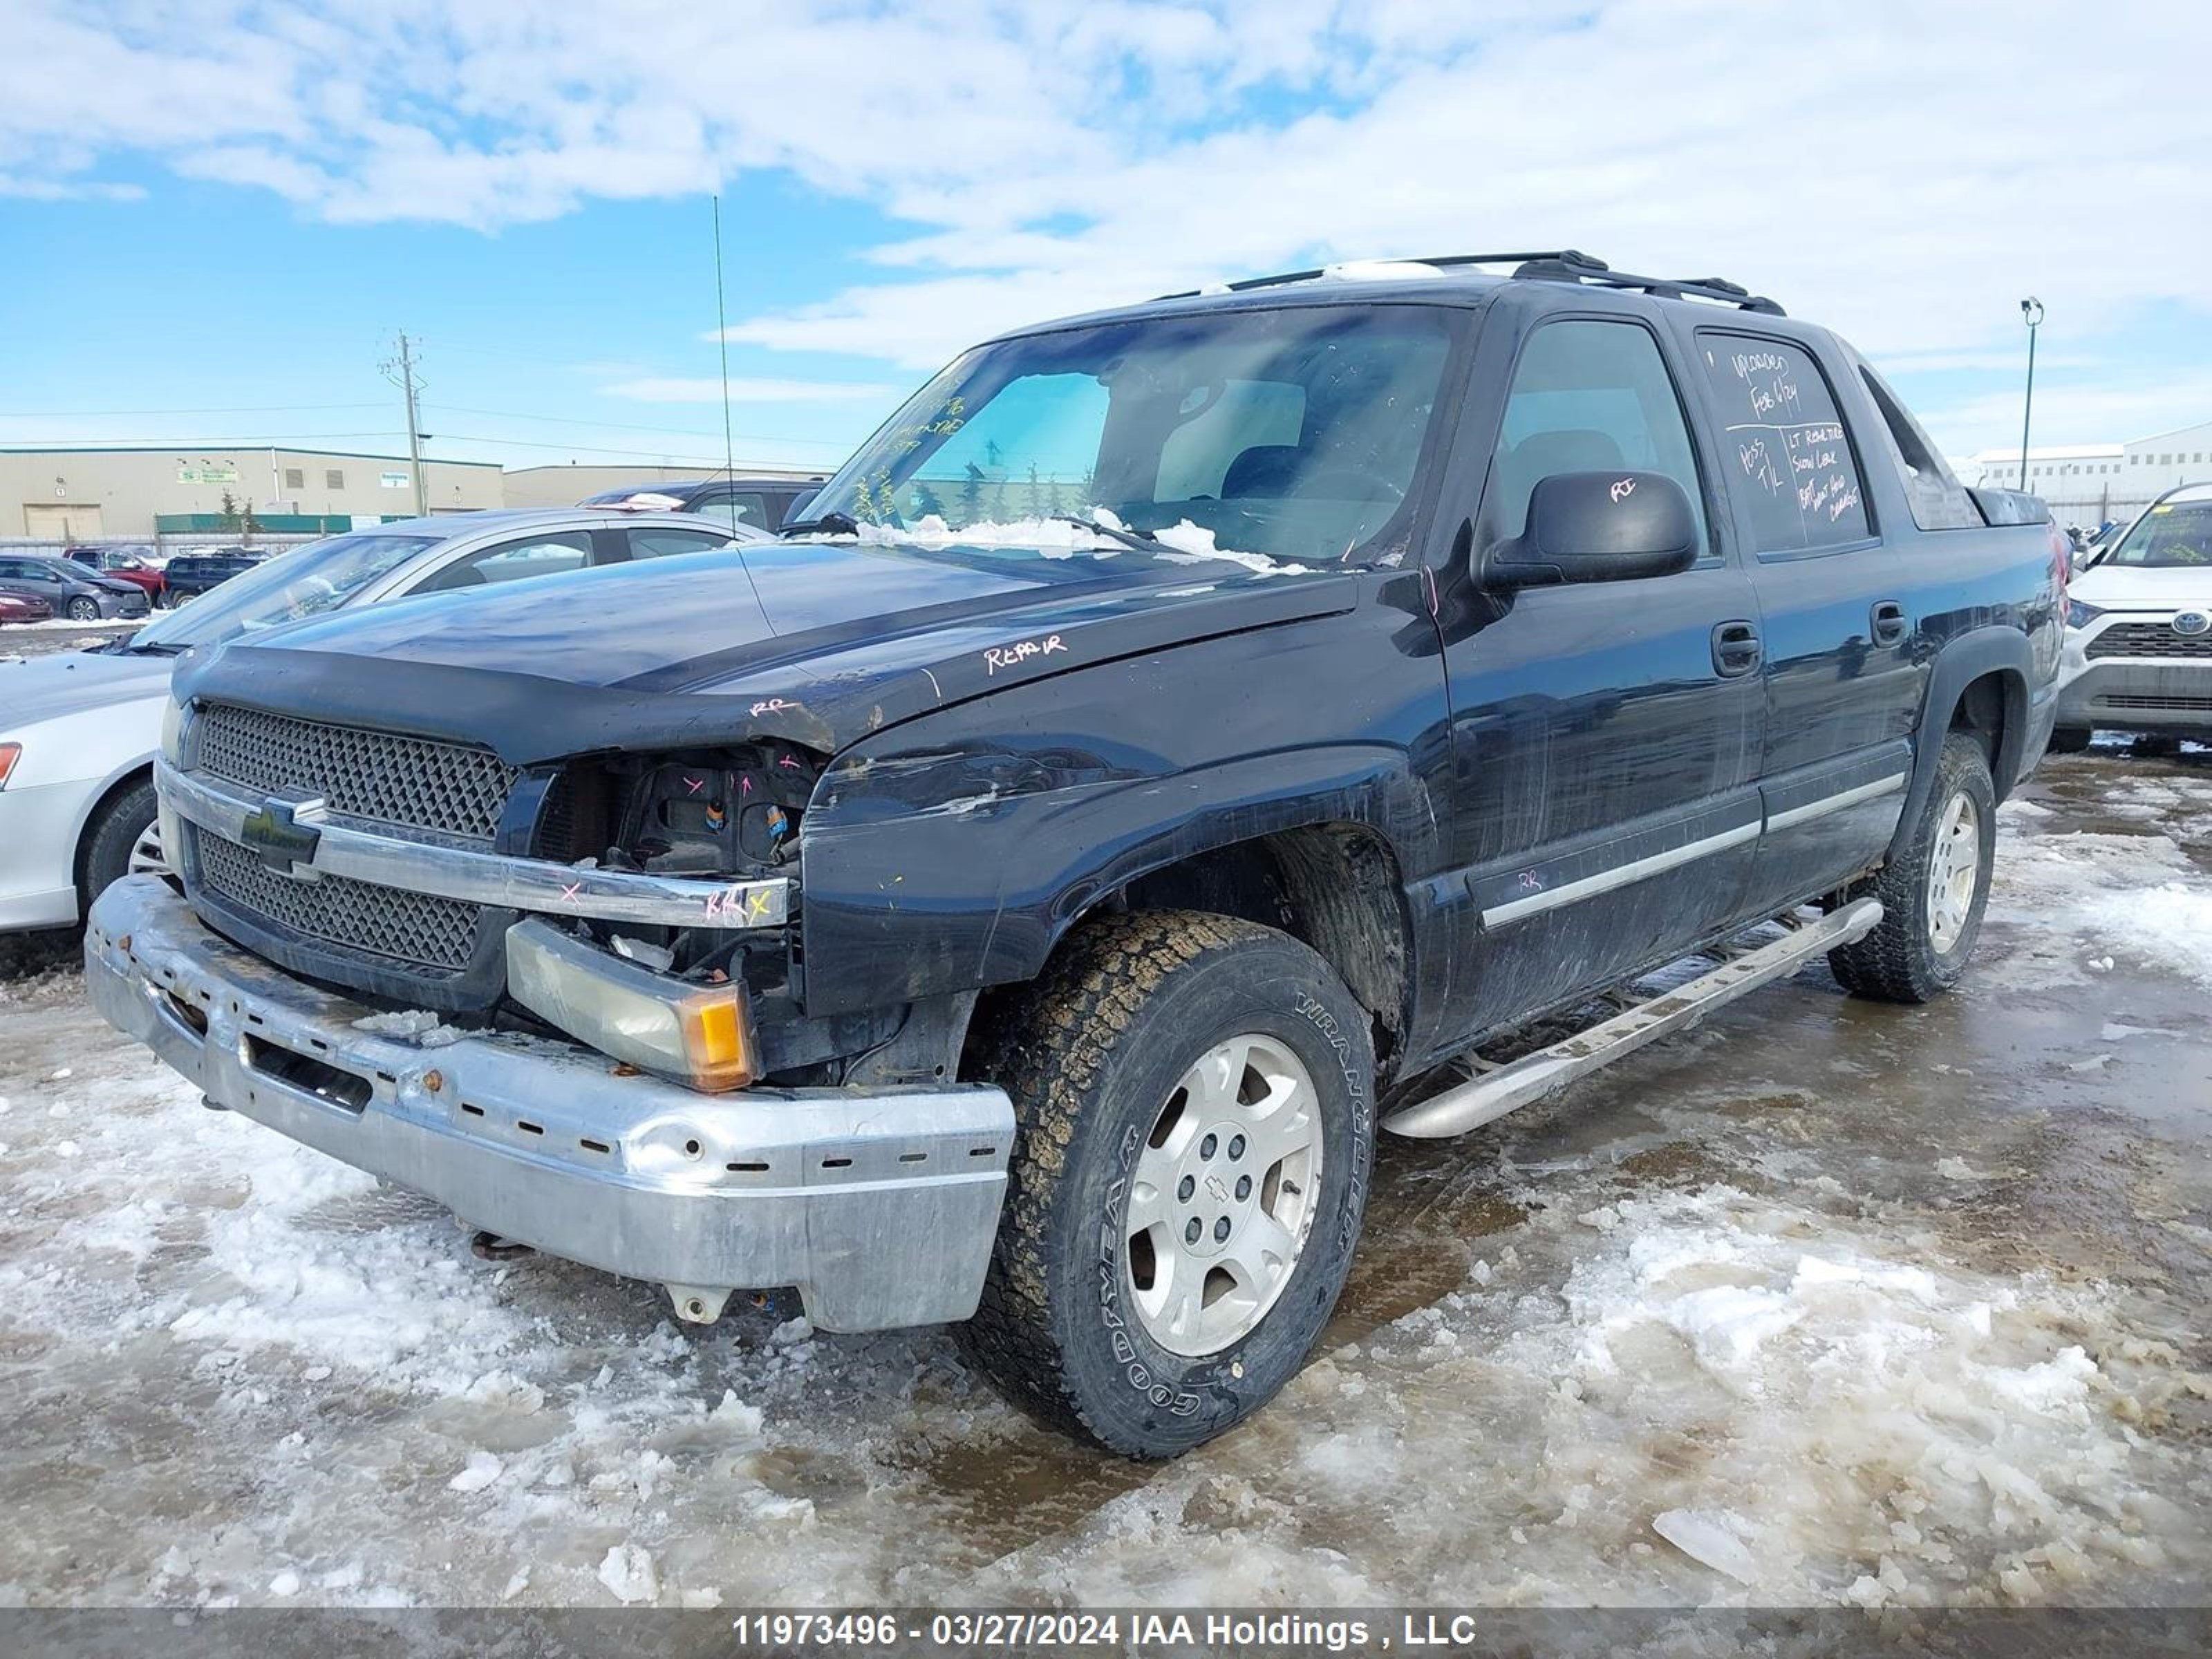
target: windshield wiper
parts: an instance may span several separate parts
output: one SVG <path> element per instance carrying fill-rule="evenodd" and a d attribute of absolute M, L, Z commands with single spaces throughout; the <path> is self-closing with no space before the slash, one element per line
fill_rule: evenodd
<path fill-rule="evenodd" d="M 1110 525 L 1081 514 L 1056 514 L 1048 515 L 1050 521 L 1067 523 L 1119 542 L 1124 545 L 1140 550 L 1151 550 L 1168 545 L 1152 532 L 1136 530 L 1118 525 Z"/>
<path fill-rule="evenodd" d="M 860 532 L 859 522 L 845 513 L 833 510 L 811 519 L 787 523 L 778 533 L 785 537 L 826 530 L 829 533 L 857 535 Z"/>

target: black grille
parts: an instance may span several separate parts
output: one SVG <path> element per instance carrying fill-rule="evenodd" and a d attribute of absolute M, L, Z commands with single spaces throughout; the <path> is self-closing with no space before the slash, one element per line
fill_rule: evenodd
<path fill-rule="evenodd" d="M 2179 712 L 2212 712 L 2212 696 L 2154 695 L 2139 694 L 2109 694 L 2098 698 L 2099 706 L 2110 708 L 2139 710 L 2160 710 Z"/>
<path fill-rule="evenodd" d="M 197 724 L 197 765 L 218 777 L 262 791 L 306 790 L 321 795 L 333 812 L 446 833 L 488 843 L 492 840 L 519 773 L 487 750 L 469 745 L 381 732 L 219 705 L 206 709 Z"/>
<path fill-rule="evenodd" d="M 272 871 L 246 849 L 204 830 L 196 836 L 200 883 L 214 895 L 270 925 L 351 953 L 372 957 L 410 970 L 459 973 L 471 963 L 479 912 L 475 905 L 331 876 L 304 882 Z"/>
<path fill-rule="evenodd" d="M 2089 658 L 2115 657 L 2212 659 L 2212 633 L 2188 635 L 2179 635 L 2166 623 L 2128 623 L 2109 626 L 2088 642 L 2085 654 Z"/>

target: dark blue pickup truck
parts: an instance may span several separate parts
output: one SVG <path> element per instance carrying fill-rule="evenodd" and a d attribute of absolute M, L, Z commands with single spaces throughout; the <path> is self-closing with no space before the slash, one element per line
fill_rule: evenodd
<path fill-rule="evenodd" d="M 1309 270 L 1020 331 L 967 353 L 928 384 L 828 483 L 781 542 L 380 606 L 185 659 L 157 777 L 179 878 L 121 881 L 95 906 L 86 943 L 96 1001 L 222 1104 L 447 1203 L 496 1247 L 524 1244 L 665 1285 L 681 1317 L 711 1321 L 735 1287 L 792 1285 L 828 1329 L 963 1321 L 967 1351 L 1030 1411 L 1130 1455 L 1175 1455 L 1256 1410 L 1295 1372 L 1336 1302 L 1361 1224 L 1376 1133 L 1459 1134 L 1822 954 L 1853 993 L 1913 1003 L 1954 984 L 1973 948 L 1988 891 L 1997 809 L 2049 741 L 2068 568 L 2039 502 L 1962 489 L 1898 398 L 1847 344 L 1729 283 L 1638 278 L 1570 252 L 1434 259 Z M 1711 966 L 1657 996 L 1626 993 L 1658 965 L 1704 952 Z"/>

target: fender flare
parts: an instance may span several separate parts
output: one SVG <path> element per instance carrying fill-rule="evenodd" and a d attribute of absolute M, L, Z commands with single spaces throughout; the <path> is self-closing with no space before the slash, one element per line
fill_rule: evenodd
<path fill-rule="evenodd" d="M 1943 645 L 1931 668 L 1915 735 L 1915 763 L 1905 803 L 1886 858 L 1899 857 L 1934 786 L 1944 738 L 1968 685 L 1995 673 L 2005 690 L 2005 720 L 1990 770 L 2001 801 L 2018 774 L 2027 738 L 2029 721 L 2028 689 L 2034 678 L 2031 641 L 2018 628 L 1993 624 L 1969 630 Z"/>
<path fill-rule="evenodd" d="M 1402 752 L 1385 744 L 1355 744 L 1252 756 L 1176 773 L 1006 795 L 969 809 L 962 802 L 899 817 L 827 825 L 805 848 L 805 949 L 809 965 L 807 1013 L 818 1015 L 1033 978 L 1069 929 L 1100 899 L 1139 878 L 1193 857 L 1282 831 L 1340 823 L 1373 832 L 1402 872 L 1430 821 L 1430 810 Z M 876 848 L 896 848 L 888 863 Z"/>

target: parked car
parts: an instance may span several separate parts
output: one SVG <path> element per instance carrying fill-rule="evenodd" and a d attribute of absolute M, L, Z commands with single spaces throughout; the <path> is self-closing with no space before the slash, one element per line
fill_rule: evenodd
<path fill-rule="evenodd" d="M 1963 489 L 1903 406 L 1848 345 L 1731 284 L 1643 279 L 1565 253 L 1488 276 L 1462 258 L 1284 277 L 1013 332 L 957 359 L 819 489 L 805 523 L 728 581 L 698 558 L 313 622 L 180 667 L 157 776 L 183 885 L 128 879 L 96 903 L 85 944 L 93 1000 L 220 1104 L 446 1203 L 485 1234 L 665 1285 L 681 1319 L 713 1320 L 734 1287 L 795 1285 L 813 1323 L 836 1331 L 962 1320 L 965 1352 L 1037 1418 L 1139 1457 L 1184 1452 L 1255 1411 L 1295 1373 L 1331 1314 L 1360 1228 L 1380 1127 L 1420 1137 L 1459 1133 L 1823 953 L 1852 993 L 1917 1003 L 1960 979 L 1982 925 L 2000 805 L 2050 735 L 2064 580 L 2039 501 Z M 1413 1080 L 1695 951 L 1743 938 L 1742 955 L 1559 1042 L 1420 1098 Z M 442 1022 L 420 1038 L 361 1021 L 399 1008 Z"/>
<path fill-rule="evenodd" d="M 111 546 L 76 546 L 64 549 L 64 556 L 77 564 L 140 587 L 155 605 L 160 605 L 166 584 L 161 568 L 147 556 L 150 550 Z"/>
<path fill-rule="evenodd" d="M 2212 483 L 2182 486 L 2162 495 L 2124 532 L 2092 555 L 2070 589 L 2061 694 L 2053 747 L 2069 753 L 2085 749 L 2097 730 L 2212 742 Z"/>
<path fill-rule="evenodd" d="M 16 751 L 20 761 L 0 793 L 0 932 L 74 922 L 96 892 L 127 871 L 162 867 L 150 774 L 171 669 L 179 655 L 313 615 L 412 593 L 473 587 L 633 559 L 728 548 L 734 540 L 726 529 L 690 518 L 567 510 L 485 513 L 398 522 L 308 544 L 260 562 L 207 598 L 150 623 L 130 639 L 90 651 L 0 664 L 0 747 Z M 702 583 L 717 576 L 711 566 L 698 572 Z"/>
<path fill-rule="evenodd" d="M 82 622 L 146 617 L 151 608 L 145 589 L 133 582 L 88 570 L 64 558 L 0 553 L 0 592 L 44 600 L 54 614 Z"/>
<path fill-rule="evenodd" d="M 39 622 L 50 619 L 52 614 L 52 607 L 46 600 L 22 594 L 0 592 L 0 623 Z"/>
<path fill-rule="evenodd" d="M 583 505 L 629 511 L 674 511 L 712 515 L 726 520 L 734 509 L 738 524 L 772 532 L 780 530 L 795 505 L 820 484 L 822 477 L 805 479 L 738 477 L 689 480 L 647 482 L 588 496 Z"/>
<path fill-rule="evenodd" d="M 173 556 L 164 568 L 164 604 L 172 606 L 181 605 L 266 562 L 272 555 L 266 550 L 248 549 L 243 546 L 202 550 Z"/>

